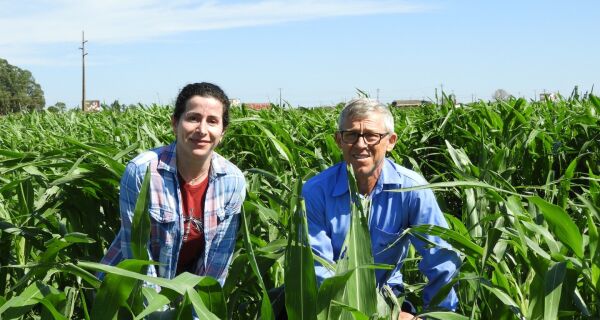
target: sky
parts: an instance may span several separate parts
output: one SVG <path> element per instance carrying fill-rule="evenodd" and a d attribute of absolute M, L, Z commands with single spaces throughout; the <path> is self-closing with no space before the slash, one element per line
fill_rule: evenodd
<path fill-rule="evenodd" d="M 495 90 L 503 89 L 513 95 L 531 99 L 543 92 L 556 92 L 569 96 L 576 85 L 583 94 L 592 90 L 597 94 L 600 84 L 600 26 L 597 22 L 600 2 L 595 0 L 585 1 L 478 1 L 444 0 L 418 1 L 360 0 L 235 1 L 177 0 L 168 1 L 146 0 L 40 0 L 26 1 L 0 0 L 0 56 L 11 64 L 30 71 L 44 91 L 47 106 L 64 101 L 70 108 L 81 105 L 82 64 L 81 49 L 82 31 L 85 31 L 86 98 L 110 104 L 116 100 L 124 104 L 171 104 L 183 86 L 189 83 L 207 81 L 221 86 L 230 97 L 246 102 L 279 102 L 279 97 L 291 105 L 308 107 L 335 104 L 357 97 L 358 89 L 385 103 L 398 99 L 414 99 L 435 100 L 436 91 L 455 95 L 459 102 L 491 99 Z"/>

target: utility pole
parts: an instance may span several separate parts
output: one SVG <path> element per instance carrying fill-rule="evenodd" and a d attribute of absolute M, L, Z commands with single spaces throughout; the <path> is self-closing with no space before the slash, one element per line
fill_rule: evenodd
<path fill-rule="evenodd" d="M 82 101 L 81 105 L 82 111 L 84 111 L 85 101 L 85 57 L 87 54 L 85 51 L 85 43 L 87 42 L 84 37 L 84 31 L 82 31 L 82 44 L 80 48 L 79 48 L 82 52 Z"/>
<path fill-rule="evenodd" d="M 281 109 L 282 105 L 282 88 L 278 88 L 279 90 L 279 106 Z"/>
<path fill-rule="evenodd" d="M 377 100 L 379 103 L 379 94 L 380 90 L 378 87 L 376 91 L 377 93 Z"/>

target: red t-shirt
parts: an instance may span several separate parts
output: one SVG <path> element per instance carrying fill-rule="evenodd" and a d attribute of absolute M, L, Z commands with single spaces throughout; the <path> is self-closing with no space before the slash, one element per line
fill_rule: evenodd
<path fill-rule="evenodd" d="M 184 181 L 179 177 L 181 189 L 183 213 L 184 225 L 182 246 L 179 254 L 176 275 L 186 271 L 193 273 L 196 263 L 200 257 L 204 250 L 204 243 L 203 220 L 204 216 L 203 213 L 207 187 L 208 187 L 208 176 L 199 185 L 190 185 Z"/>

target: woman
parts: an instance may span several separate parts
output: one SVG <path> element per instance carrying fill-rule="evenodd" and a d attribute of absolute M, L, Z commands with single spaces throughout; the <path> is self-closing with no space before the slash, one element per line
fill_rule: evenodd
<path fill-rule="evenodd" d="M 184 271 L 215 277 L 223 286 L 235 245 L 236 235 L 239 224 L 241 207 L 245 196 L 245 182 L 243 174 L 237 167 L 214 151 L 221 140 L 229 122 L 229 99 L 219 86 L 208 83 L 194 83 L 184 87 L 178 95 L 171 122 L 176 139 L 175 143 L 142 153 L 129 162 L 121 180 L 120 197 L 121 229 L 102 261 L 106 264 L 115 265 L 124 259 L 132 259 L 131 240 L 131 223 L 136 202 L 146 170 L 150 168 L 151 175 L 149 212 L 151 219 L 151 233 L 148 251 L 151 259 L 160 263 L 156 266 L 149 266 L 148 275 L 172 278 Z"/>

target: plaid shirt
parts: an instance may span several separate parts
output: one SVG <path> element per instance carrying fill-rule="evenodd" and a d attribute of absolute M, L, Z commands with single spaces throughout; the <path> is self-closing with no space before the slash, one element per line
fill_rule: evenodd
<path fill-rule="evenodd" d="M 151 234 L 148 249 L 149 256 L 160 265 L 148 267 L 148 276 L 159 276 L 170 279 L 176 277 L 176 268 L 182 243 L 182 232 L 184 224 L 182 217 L 182 200 L 177 176 L 175 143 L 140 154 L 128 163 L 120 184 L 120 208 L 122 227 L 101 262 L 110 265 L 116 265 L 122 260 L 132 258 L 131 239 L 131 224 L 136 202 L 146 170 L 150 166 L 151 176 L 149 213 L 151 217 Z M 214 277 L 223 286 L 234 249 L 240 218 L 240 212 L 245 196 L 245 180 L 243 174 L 237 167 L 213 151 L 208 187 L 204 207 L 204 227 L 205 247 L 196 264 L 195 274 Z"/>

